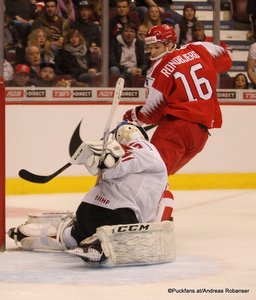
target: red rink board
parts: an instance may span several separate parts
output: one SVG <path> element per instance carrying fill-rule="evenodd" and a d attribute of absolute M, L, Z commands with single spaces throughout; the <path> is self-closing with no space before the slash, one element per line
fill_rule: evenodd
<path fill-rule="evenodd" d="M 4 251 L 5 249 L 5 88 L 4 81 L 2 77 L 0 77 L 0 252 Z"/>

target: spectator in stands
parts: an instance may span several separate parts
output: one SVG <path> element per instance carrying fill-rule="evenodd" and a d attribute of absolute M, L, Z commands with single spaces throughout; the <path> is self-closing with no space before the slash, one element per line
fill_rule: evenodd
<path fill-rule="evenodd" d="M 103 6 L 103 1 L 101 0 L 93 0 L 93 4 L 94 6 L 93 10 L 92 21 L 96 24 L 100 26 L 101 22 Z"/>
<path fill-rule="evenodd" d="M 32 86 L 33 84 L 34 83 L 30 82 L 30 69 L 28 65 L 23 64 L 19 64 L 15 66 L 14 70 L 13 79 L 6 82 L 6 86 L 13 87 L 21 87 Z"/>
<path fill-rule="evenodd" d="M 193 24 L 192 29 L 192 42 L 198 41 L 213 42 L 213 37 L 206 36 L 205 33 L 204 25 L 202 22 L 198 21 L 197 21 Z M 228 50 L 232 52 L 232 51 L 231 47 L 224 42 L 222 41 L 220 41 L 220 46 L 221 46 Z"/>
<path fill-rule="evenodd" d="M 74 22 L 76 18 L 75 12 L 75 8 L 73 3 L 72 0 L 58 0 L 57 7 L 57 12 L 58 16 L 63 17 L 71 22 Z"/>
<path fill-rule="evenodd" d="M 51 43 L 47 38 L 49 35 L 50 34 L 47 28 L 43 27 L 36 29 L 31 32 L 28 38 L 28 46 L 36 46 L 40 49 L 41 61 L 42 62 L 53 62 L 54 60 L 54 54 L 52 50 L 51 49 Z"/>
<path fill-rule="evenodd" d="M 116 11 L 115 9 L 116 14 L 110 21 L 110 27 L 109 32 L 110 36 L 110 40 L 115 38 L 118 34 L 120 34 L 125 24 L 132 21 L 129 15 L 129 0 L 117 0 L 116 3 Z"/>
<path fill-rule="evenodd" d="M 12 50 L 15 51 L 17 47 L 22 47 L 22 44 L 19 36 L 13 21 L 6 13 L 4 16 L 4 47 L 8 52 L 8 50 Z"/>
<path fill-rule="evenodd" d="M 160 8 L 161 13 L 168 12 L 170 11 L 170 6 L 172 3 L 172 1 L 166 0 L 153 0 L 155 1 L 152 1 L 156 3 L 149 6 L 156 5 Z"/>
<path fill-rule="evenodd" d="M 57 15 L 57 0 L 45 0 L 45 9 L 44 13 L 35 19 L 32 25 L 32 31 L 38 28 L 42 28 L 43 27 L 47 28 L 50 33 L 49 39 L 52 44 L 52 47 L 58 47 L 58 43 L 59 39 L 63 39 L 62 38 L 69 29 L 70 25 L 70 24 L 69 20 L 64 18 Z"/>
<path fill-rule="evenodd" d="M 130 11 L 136 11 L 138 13 L 139 21 L 140 24 L 144 22 L 146 13 L 147 13 L 148 7 L 150 6 L 149 3 L 152 5 L 156 5 L 156 3 L 152 0 L 130 0 L 130 2 L 129 7 Z"/>
<path fill-rule="evenodd" d="M 9 62 L 5 59 L 4 58 L 3 71 L 3 77 L 5 81 L 9 81 L 13 79 L 13 68 L 10 62 Z"/>
<path fill-rule="evenodd" d="M 160 10 L 158 6 L 150 6 L 147 11 L 144 22 L 139 26 L 139 30 L 141 31 L 148 32 L 150 28 L 157 25 L 161 25 L 161 20 L 162 22 Z"/>
<path fill-rule="evenodd" d="M 35 85 L 38 87 L 84 87 L 88 85 L 79 82 L 72 78 L 68 76 L 58 76 L 55 71 L 56 71 L 55 64 L 51 62 L 47 63 L 44 63 L 40 64 L 40 71 L 38 80 L 37 80 Z"/>
<path fill-rule="evenodd" d="M 35 7 L 36 17 L 40 16 L 44 11 L 45 9 L 45 5 L 44 1 L 40 1 L 38 2 L 36 1 L 35 5 L 34 3 Z M 31 0 L 34 1 L 36 0 Z"/>
<path fill-rule="evenodd" d="M 139 26 L 137 33 L 137 38 L 140 40 L 144 42 L 147 32 L 147 29 L 144 27 Z"/>
<path fill-rule="evenodd" d="M 74 79 L 69 77 L 64 77 L 56 75 L 56 71 L 55 64 L 51 62 L 47 63 L 44 63 L 40 64 L 40 71 L 38 81 L 36 82 L 36 86 L 41 87 L 83 87 L 87 85 L 78 82 Z"/>
<path fill-rule="evenodd" d="M 254 90 L 256 87 L 256 42 L 250 46 L 247 61 L 247 74 L 249 78 L 253 85 Z"/>
<path fill-rule="evenodd" d="M 177 38 L 178 44 L 178 46 L 181 46 L 186 44 L 191 41 L 192 41 L 192 28 L 193 24 L 197 21 L 196 12 L 194 5 L 192 3 L 188 3 L 184 5 L 183 11 L 183 15 L 176 29 Z"/>
<path fill-rule="evenodd" d="M 176 24 L 174 20 L 170 18 L 166 18 L 162 20 L 161 24 L 165 24 L 169 25 L 169 26 L 174 28 L 175 30 L 175 24 Z"/>
<path fill-rule="evenodd" d="M 110 42 L 110 48 L 109 55 L 110 63 L 109 61 L 110 71 L 111 75 L 119 76 L 123 76 L 126 80 L 127 85 L 130 85 L 131 83 L 132 76 L 136 76 L 145 75 L 147 67 L 147 62 L 144 53 L 144 42 L 136 38 L 137 32 L 137 28 L 136 24 L 132 23 L 127 23 L 124 27 L 122 33 L 118 35 L 115 39 Z"/>
<path fill-rule="evenodd" d="M 92 87 L 94 77 L 99 70 L 98 61 L 95 61 L 93 56 L 84 38 L 77 29 L 71 29 L 66 35 L 64 39 L 64 43 L 63 47 L 55 58 L 55 62 L 60 73 L 70 75 L 78 81 L 83 82 Z"/>
<path fill-rule="evenodd" d="M 161 14 L 165 14 L 165 18 L 167 17 L 171 18 L 177 23 L 179 22 L 182 16 L 176 12 L 173 8 L 173 1 L 171 0 L 154 0 L 156 1 L 150 0 L 138 0 L 134 1 L 130 0 L 130 9 L 133 10 L 137 9 L 136 10 L 138 13 L 140 21 L 140 23 L 143 23 L 145 19 L 145 16 L 149 7 L 154 6 L 158 6 L 160 10 Z"/>
<path fill-rule="evenodd" d="M 247 3 L 247 12 L 249 16 L 251 24 L 252 32 L 252 37 L 255 38 L 256 36 L 256 1 L 254 0 L 248 0 Z"/>
<path fill-rule="evenodd" d="M 197 21 L 193 24 L 192 29 L 192 40 L 191 42 L 201 41 L 204 42 L 208 42 L 213 43 L 213 37 L 206 36 L 205 34 L 204 25 L 202 22 L 198 21 Z M 222 81 L 220 83 L 220 87 L 223 88 L 227 88 L 227 84 L 229 87 L 230 83 L 231 85 L 232 79 L 229 75 L 228 72 L 222 72 L 224 73 L 220 73 L 219 76 Z M 222 41 L 220 41 L 220 46 L 226 49 L 230 52 L 232 52 L 232 48 L 224 42 Z"/>
<path fill-rule="evenodd" d="M 233 81 L 233 85 L 234 89 L 248 89 L 249 87 L 249 85 L 248 80 L 246 75 L 242 73 L 239 73 L 234 77 Z"/>
<path fill-rule="evenodd" d="M 170 16 L 173 21 L 174 19 L 175 24 L 179 23 L 182 17 L 181 15 L 174 10 L 173 6 L 173 2 L 172 0 L 170 0 L 166 2 L 169 2 L 169 8 L 164 10 L 166 11 L 166 12 L 171 14 L 171 16 Z"/>
<path fill-rule="evenodd" d="M 56 75 L 55 70 L 55 64 L 51 62 L 46 62 L 48 63 L 41 63 L 40 66 L 40 70 L 38 79 L 36 83 L 36 86 L 43 87 L 53 87 L 57 85 Z"/>
<path fill-rule="evenodd" d="M 90 47 L 92 43 L 97 45 L 99 47 L 98 51 L 100 51 L 101 41 L 101 33 L 99 27 L 100 26 L 96 24 L 92 21 L 94 5 L 91 2 L 87 1 L 80 1 L 78 4 L 78 16 L 75 22 L 72 23 L 72 28 L 78 29 L 78 30 L 82 35 Z"/>
<path fill-rule="evenodd" d="M 142 24 L 145 20 L 145 15 L 146 15 L 149 8 L 149 7 L 154 6 L 158 6 L 161 13 L 162 14 L 169 14 L 169 17 L 173 16 L 172 17 L 176 23 L 180 20 L 181 16 L 173 9 L 173 1 L 171 0 L 154 0 L 156 1 L 150 0 L 138 0 L 134 1 L 130 0 L 130 9 L 133 10 L 137 9 L 136 10 L 138 13 L 140 21 Z"/>
<path fill-rule="evenodd" d="M 25 55 L 26 63 L 30 68 L 30 74 L 29 74 L 31 82 L 36 85 L 37 82 L 39 77 L 41 60 L 40 51 L 40 49 L 36 46 L 27 46 L 25 50 Z"/>
<path fill-rule="evenodd" d="M 27 38 L 30 32 L 31 28 L 31 24 L 32 24 L 34 20 L 36 15 L 35 12 L 35 7 L 32 3 L 31 0 L 6 0 L 4 1 L 6 13 L 13 21 L 18 32 L 20 41 L 22 42 L 22 47 L 26 47 Z"/>
<path fill-rule="evenodd" d="M 152 23 L 154 24 L 156 22 L 151 22 L 146 20 L 145 21 L 145 22 L 140 25 L 142 26 L 139 26 L 138 33 L 138 38 L 139 38 L 144 41 L 145 36 L 148 31 L 152 26 Z M 174 28 L 175 28 L 176 23 L 174 19 L 172 18 L 170 18 L 170 16 L 162 20 L 161 19 L 161 13 L 159 16 L 160 24 L 158 20 L 157 23 L 156 21 L 157 25 L 162 24 L 166 24 Z M 161 9 L 157 6 L 152 6 L 153 12 L 155 9 L 155 7 L 158 7 L 158 9 Z M 148 9 L 148 14 L 150 14 L 151 8 Z M 149 24 L 149 26 L 146 25 Z M 147 17 L 146 18 L 147 20 Z"/>

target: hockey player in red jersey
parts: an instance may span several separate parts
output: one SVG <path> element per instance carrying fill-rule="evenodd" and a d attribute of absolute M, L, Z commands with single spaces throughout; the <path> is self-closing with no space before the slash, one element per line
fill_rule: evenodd
<path fill-rule="evenodd" d="M 126 112 L 123 117 L 126 120 L 148 124 L 158 124 L 150 142 L 156 146 L 166 165 L 169 175 L 174 174 L 193 158 L 197 154 L 203 149 L 208 138 L 208 129 L 215 128 L 220 128 L 222 124 L 222 117 L 220 107 L 218 103 L 216 88 L 217 82 L 217 73 L 227 72 L 232 67 L 232 62 L 227 50 L 215 44 L 204 42 L 196 42 L 188 44 L 179 49 L 176 49 L 176 35 L 174 30 L 167 25 L 153 26 L 149 31 L 145 39 L 145 43 L 148 48 L 152 62 L 152 66 L 148 71 L 145 85 L 148 89 L 148 95 L 145 104 L 134 108 Z"/>

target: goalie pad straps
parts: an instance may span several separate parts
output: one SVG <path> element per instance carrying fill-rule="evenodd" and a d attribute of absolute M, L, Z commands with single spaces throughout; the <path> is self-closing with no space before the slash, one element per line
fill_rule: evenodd
<path fill-rule="evenodd" d="M 157 223 L 143 223 L 108 226 L 104 226 L 97 228 L 96 235 L 101 242 L 101 246 L 107 259 L 102 262 L 102 265 L 110 266 L 121 265 L 128 265 L 151 264 L 169 262 L 173 261 L 176 257 L 174 231 L 173 233 L 174 226 L 173 222 L 167 221 Z"/>
<path fill-rule="evenodd" d="M 16 240 L 17 246 L 26 250 L 49 251 L 62 251 L 66 249 L 66 246 L 63 240 L 63 234 L 65 229 L 73 224 L 75 218 L 74 214 L 70 212 L 66 212 L 54 213 L 44 212 L 46 213 L 32 214 L 28 215 L 28 221 L 20 225 L 17 229 L 25 236 L 20 241 Z"/>

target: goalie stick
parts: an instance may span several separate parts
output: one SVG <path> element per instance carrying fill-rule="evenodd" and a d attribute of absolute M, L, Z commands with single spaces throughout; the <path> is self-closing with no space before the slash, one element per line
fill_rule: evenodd
<path fill-rule="evenodd" d="M 101 164 L 104 158 L 104 150 L 106 147 L 110 132 L 110 128 L 113 117 L 116 111 L 118 105 L 121 98 L 122 91 L 124 86 L 124 79 L 120 77 L 117 81 L 115 88 L 115 90 L 110 113 L 105 126 L 103 136 L 103 146 L 102 153 L 100 158 L 100 162 Z M 22 168 L 19 172 L 19 176 L 23 179 L 31 182 L 38 183 L 46 183 L 68 168 L 71 164 L 70 162 L 69 162 L 55 172 L 53 174 L 44 176 L 42 175 L 37 175 L 30 172 Z M 77 136 L 76 131 L 79 130 L 80 124 L 79 124 L 74 133 L 71 140 L 73 139 L 73 144 L 77 143 L 77 140 L 75 140 L 76 136 Z M 74 148 L 70 146 L 69 152 L 74 151 Z M 98 183 L 99 178 L 99 174 L 97 180 Z"/>
<path fill-rule="evenodd" d="M 66 164 L 52 174 L 48 175 L 39 175 L 32 173 L 29 171 L 25 169 L 21 169 L 19 172 L 19 176 L 23 179 L 27 181 L 35 183 L 39 183 L 43 184 L 48 182 L 54 178 L 72 165 L 71 163 L 68 163 Z M 148 131 L 156 126 L 157 125 L 147 125 L 149 126 L 145 126 L 143 130 Z M 113 132 L 112 130 L 111 132 Z"/>
<path fill-rule="evenodd" d="M 54 178 L 64 171 L 72 165 L 69 161 L 68 163 L 53 173 L 49 175 L 40 175 L 29 172 L 28 170 L 22 169 L 19 172 L 19 176 L 24 180 L 36 183 L 46 183 Z M 148 131 L 153 128 L 157 126 L 155 125 L 149 125 L 144 127 L 143 126 L 144 130 Z M 80 124 L 82 123 L 79 123 L 79 124 L 74 133 L 79 134 L 79 131 L 76 131 L 76 130 L 80 128 Z M 73 154 L 70 151 L 71 157 L 75 152 L 75 151 L 73 150 L 74 152 Z M 73 148 L 72 147 L 69 149 L 74 149 L 76 148 Z M 113 130 L 112 130 L 111 133 L 115 131 Z M 77 148 L 76 149 L 77 149 L 80 145 L 80 143 Z"/>
<path fill-rule="evenodd" d="M 48 175 L 38 175 L 30 172 L 30 171 L 23 169 L 22 168 L 19 172 L 19 176 L 23 179 L 30 182 L 43 184 L 48 182 L 57 176 L 72 165 L 69 161 L 68 163 L 63 166 L 52 174 Z M 75 152 L 82 142 L 82 141 L 79 134 L 79 130 L 81 123 L 82 122 L 80 122 L 75 131 L 71 139 L 71 144 L 74 143 L 70 148 L 70 155 L 72 156 Z M 143 127 L 145 131 L 148 131 L 154 128 L 157 125 L 150 125 Z M 80 138 L 81 142 L 78 146 L 78 144 L 77 142 Z M 73 140 L 74 135 L 76 135 L 76 136 Z M 113 129 L 111 133 L 114 131 Z M 75 149 L 76 144 L 77 146 Z M 74 151 L 73 153 L 71 152 Z"/>
<path fill-rule="evenodd" d="M 112 104 L 110 113 L 107 122 L 105 126 L 103 138 L 103 149 L 102 154 L 104 151 L 104 147 L 108 140 L 109 134 L 114 132 L 114 130 L 110 131 L 110 125 L 119 102 L 124 84 L 123 78 L 119 78 L 116 85 L 115 93 Z M 72 165 L 69 161 L 68 163 L 63 166 L 52 174 L 48 175 L 38 175 L 31 172 L 25 169 L 21 169 L 19 172 L 19 176 L 23 179 L 30 182 L 43 184 L 48 182 L 57 176 Z M 82 120 L 80 121 L 71 138 L 69 149 L 69 153 L 71 157 L 74 154 L 77 148 L 81 145 L 82 141 L 79 133 Z M 148 125 L 143 128 L 147 131 L 155 127 L 157 125 Z M 98 182 L 99 177 L 98 175 L 97 182 Z"/>
<path fill-rule="evenodd" d="M 83 142 L 83 141 L 80 136 L 80 129 L 82 121 L 82 119 L 80 122 L 73 133 L 70 141 L 69 150 L 70 157 L 72 157 L 78 148 Z M 148 125 L 143 127 L 143 129 L 146 131 L 148 131 L 152 129 L 158 125 Z M 114 129 L 109 133 L 114 133 L 115 131 L 115 129 Z"/>
<path fill-rule="evenodd" d="M 111 123 L 113 119 L 117 109 L 119 102 L 121 98 L 122 91 L 124 87 L 124 83 L 125 83 L 124 79 L 120 77 L 117 81 L 115 88 L 115 91 L 112 103 L 111 108 L 107 121 L 105 125 L 103 136 L 103 146 L 101 154 L 99 161 L 99 167 L 100 167 L 104 159 L 105 151 L 109 137 L 110 133 L 110 129 Z M 97 185 L 101 177 L 101 173 L 103 173 L 100 171 L 97 177 L 96 183 Z"/>

